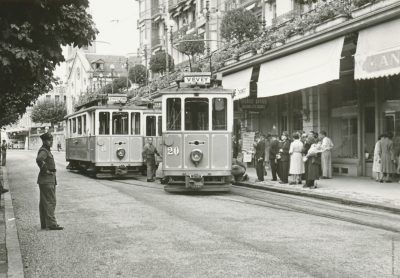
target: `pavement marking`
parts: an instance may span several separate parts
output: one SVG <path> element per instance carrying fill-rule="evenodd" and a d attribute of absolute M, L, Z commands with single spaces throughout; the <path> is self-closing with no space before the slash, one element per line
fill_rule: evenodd
<path fill-rule="evenodd" d="M 23 265 L 17 229 L 16 225 L 15 219 L 14 211 L 11 196 L 11 190 L 8 194 L 4 194 L 5 206 L 5 219 L 10 220 L 6 222 L 6 244 L 8 264 L 8 270 L 7 277 L 11 278 L 24 277 Z M 3 181 L 6 188 L 10 188 L 8 182 L 8 175 L 7 168 L 3 167 Z"/>

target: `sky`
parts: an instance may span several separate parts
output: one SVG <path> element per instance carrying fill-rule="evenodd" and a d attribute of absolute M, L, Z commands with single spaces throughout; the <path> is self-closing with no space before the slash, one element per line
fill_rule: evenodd
<path fill-rule="evenodd" d="M 136 27 L 137 20 L 139 19 L 139 3 L 135 0 L 90 0 L 89 13 L 93 15 L 93 20 L 99 32 L 96 39 L 97 52 L 101 54 L 110 54 L 125 55 L 136 52 L 139 45 L 139 33 Z M 65 75 L 65 65 L 61 65 L 55 70 L 55 75 L 63 79 Z M 66 56 L 66 52 L 64 48 L 64 56 Z"/>

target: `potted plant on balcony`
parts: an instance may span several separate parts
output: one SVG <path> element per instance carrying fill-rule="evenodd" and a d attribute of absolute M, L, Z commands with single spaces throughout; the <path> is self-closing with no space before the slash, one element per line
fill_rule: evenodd
<path fill-rule="evenodd" d="M 384 7 L 395 3 L 399 1 L 397 0 L 354 0 L 353 3 L 352 10 L 351 14 L 353 18 L 359 17 Z"/>

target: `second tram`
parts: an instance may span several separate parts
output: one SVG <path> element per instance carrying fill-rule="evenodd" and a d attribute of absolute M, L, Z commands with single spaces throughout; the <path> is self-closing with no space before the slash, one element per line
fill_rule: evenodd
<path fill-rule="evenodd" d="M 67 168 L 73 170 L 82 170 L 93 174 L 97 177 L 129 177 L 145 170 L 145 166 L 142 155 L 143 146 L 145 142 L 146 137 L 153 137 L 154 143 L 159 149 L 161 141 L 161 110 L 143 105 L 137 105 L 133 104 L 125 105 L 120 101 L 123 96 L 110 96 L 105 103 L 96 103 L 95 105 L 84 108 L 66 117 L 67 134 L 66 135 L 66 159 L 69 163 Z M 113 102 L 113 98 L 117 100 Z"/>

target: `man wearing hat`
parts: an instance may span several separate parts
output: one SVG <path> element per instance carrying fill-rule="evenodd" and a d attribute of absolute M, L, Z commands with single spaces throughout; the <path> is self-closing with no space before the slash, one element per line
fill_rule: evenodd
<path fill-rule="evenodd" d="M 53 143 L 53 136 L 49 133 L 45 133 L 40 136 L 43 143 L 42 147 L 39 149 L 36 161 L 40 169 L 37 182 L 39 184 L 40 192 L 40 200 L 39 207 L 41 227 L 42 229 L 55 230 L 63 230 L 63 227 L 58 225 L 55 217 L 56 197 L 56 187 L 57 183 L 56 178 L 56 171 L 55 162 L 52 154 L 50 148 Z"/>

